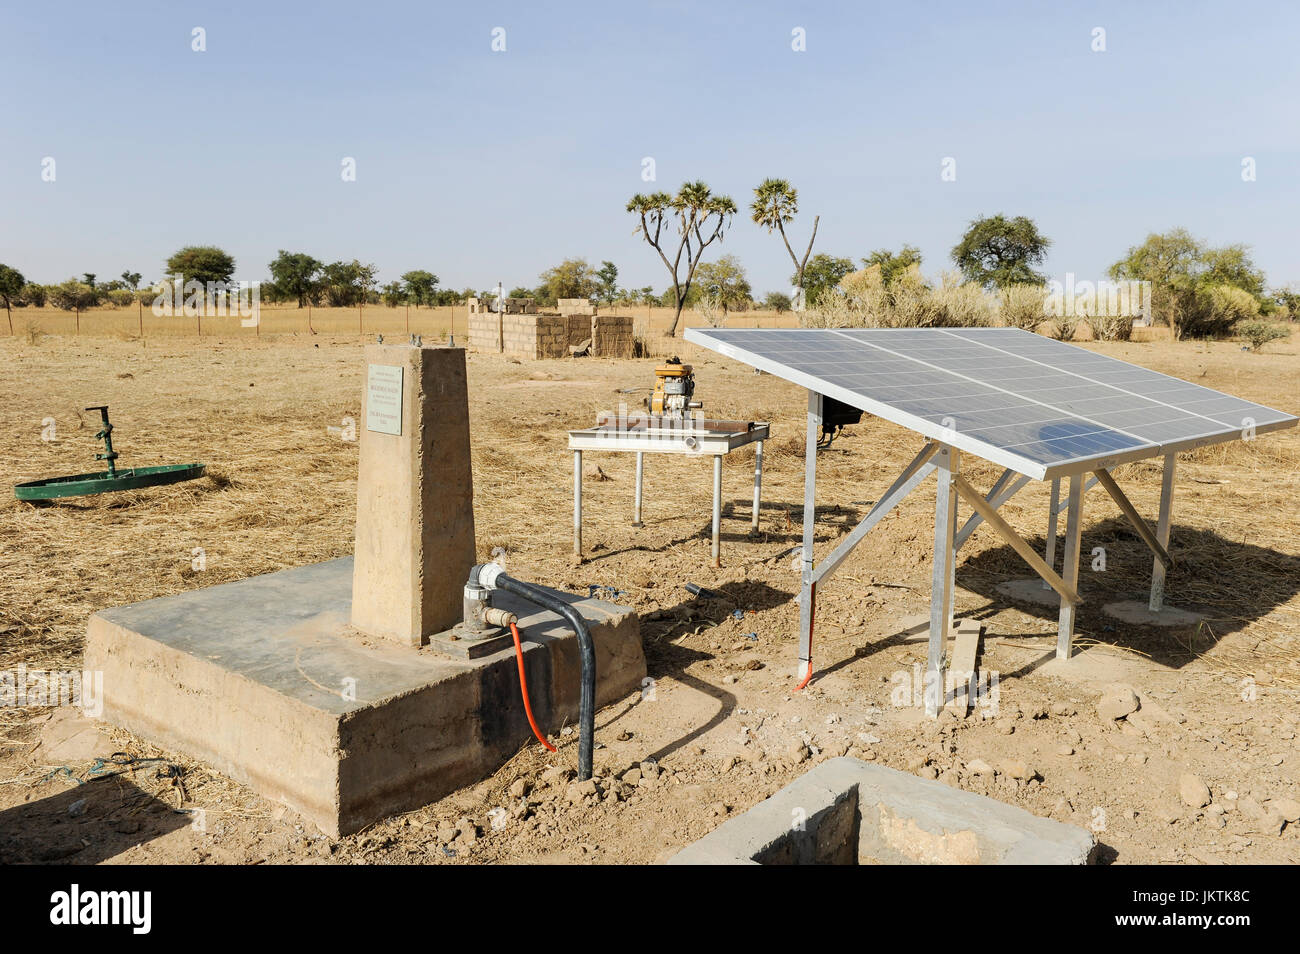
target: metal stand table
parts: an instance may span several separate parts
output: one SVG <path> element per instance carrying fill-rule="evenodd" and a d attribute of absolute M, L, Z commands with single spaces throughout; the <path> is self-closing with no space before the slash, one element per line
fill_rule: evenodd
<path fill-rule="evenodd" d="M 574 554 L 582 557 L 582 451 L 632 452 L 636 453 L 636 476 L 633 526 L 642 527 L 644 459 L 646 453 L 662 453 L 713 457 L 712 547 L 711 552 L 714 567 L 720 566 L 720 531 L 722 460 L 724 456 L 740 446 L 756 443 L 752 514 L 752 530 L 758 531 L 764 442 L 769 436 L 769 423 L 690 419 L 680 420 L 648 415 L 644 417 L 599 422 L 596 427 L 569 432 L 569 448 L 574 454 Z"/>

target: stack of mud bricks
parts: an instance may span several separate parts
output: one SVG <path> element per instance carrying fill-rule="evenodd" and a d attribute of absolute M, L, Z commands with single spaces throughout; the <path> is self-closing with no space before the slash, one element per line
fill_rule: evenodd
<path fill-rule="evenodd" d="M 504 303 L 504 310 L 506 314 L 536 314 L 538 310 L 535 300 L 529 296 L 522 298 L 505 298 Z M 496 299 L 487 299 L 472 297 L 467 299 L 469 315 L 496 314 L 493 310 Z"/>
<path fill-rule="evenodd" d="M 567 320 L 568 346 L 579 347 L 585 342 L 590 341 L 590 355 L 596 357 L 632 357 L 634 352 L 632 318 L 621 316 L 599 315 L 597 306 L 587 299 L 557 299 L 557 309 Z"/>
<path fill-rule="evenodd" d="M 487 310 L 483 299 L 470 298 L 469 303 L 468 328 L 470 347 L 477 351 L 534 359 L 568 357 L 569 349 L 590 340 L 592 357 L 632 357 L 634 353 L 632 318 L 628 317 L 598 315 L 596 307 L 587 299 L 560 299 L 557 304 L 559 314 L 538 314 L 533 299 L 506 299 L 505 315 Z"/>
<path fill-rule="evenodd" d="M 581 298 L 562 298 L 557 300 L 557 309 L 560 314 L 566 316 L 594 316 L 597 312 L 597 308 L 589 299 Z"/>
<path fill-rule="evenodd" d="M 590 341 L 590 356 L 597 357 L 631 358 L 634 354 L 633 337 L 633 322 L 631 317 L 593 314 L 589 315 L 574 314 L 567 317 L 568 327 L 568 344 L 575 347 L 580 346 L 586 341 Z"/>
<path fill-rule="evenodd" d="M 590 331 L 592 355 L 597 357 L 630 358 L 634 356 L 633 319 L 629 316 L 592 316 Z"/>
<path fill-rule="evenodd" d="M 592 325 L 595 320 L 593 316 L 581 314 L 569 314 L 565 316 L 567 331 L 567 343 L 569 347 L 580 347 L 592 337 Z"/>
<path fill-rule="evenodd" d="M 568 339 L 566 318 L 558 315 L 524 315 L 518 316 L 507 316 L 505 334 L 505 352 L 529 358 L 556 358 L 568 356 Z"/>

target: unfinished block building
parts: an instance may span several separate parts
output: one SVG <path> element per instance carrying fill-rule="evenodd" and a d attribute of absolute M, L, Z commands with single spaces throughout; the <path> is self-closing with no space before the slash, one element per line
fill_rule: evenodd
<path fill-rule="evenodd" d="M 470 347 L 478 352 L 498 353 L 521 358 L 535 359 L 568 357 L 572 348 L 588 347 L 590 356 L 631 358 L 634 354 L 633 323 L 631 316 L 599 315 L 597 308 L 585 299 L 560 299 L 557 313 L 539 313 L 533 299 L 506 299 L 503 312 L 489 311 L 485 300 L 470 298 L 469 303 L 468 330 Z"/>

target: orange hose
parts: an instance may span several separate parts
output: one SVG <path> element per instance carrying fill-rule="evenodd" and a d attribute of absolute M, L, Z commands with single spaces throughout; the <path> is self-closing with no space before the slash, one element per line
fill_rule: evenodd
<path fill-rule="evenodd" d="M 800 684 L 796 686 L 794 691 L 799 691 L 806 687 L 813 675 L 813 667 L 812 660 L 810 659 L 806 676 Z"/>
<path fill-rule="evenodd" d="M 531 728 L 539 742 L 549 751 L 555 752 L 556 748 L 548 742 L 537 726 L 531 708 L 527 687 L 524 662 L 522 654 L 521 639 L 516 622 L 510 622 L 510 629 L 513 637 L 517 661 L 521 693 L 526 714 Z"/>

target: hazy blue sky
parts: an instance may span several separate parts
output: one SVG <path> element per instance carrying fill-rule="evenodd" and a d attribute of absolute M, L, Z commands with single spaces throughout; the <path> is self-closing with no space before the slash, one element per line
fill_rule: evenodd
<path fill-rule="evenodd" d="M 25 3 L 3 0 L 0 25 L 4 130 L 0 138 L 0 260 L 46 283 L 89 270 L 110 278 L 128 267 L 156 279 L 168 254 L 183 244 L 218 244 L 236 256 L 240 278 L 262 279 L 277 248 L 376 262 L 384 282 L 416 266 L 432 269 L 451 287 L 536 284 L 538 272 L 569 255 L 616 262 L 624 285 L 665 287 L 668 276 L 623 209 L 632 193 L 700 178 L 746 207 L 754 184 L 774 174 L 798 186 L 802 211 L 792 233 L 805 241 L 814 212 L 822 215 L 817 249 L 854 258 L 909 242 L 922 248 L 927 274 L 950 266 L 948 253 L 971 217 L 998 212 L 1031 216 L 1054 242 L 1048 271 L 1092 279 L 1149 232 L 1181 225 L 1216 243 L 1247 242 L 1274 285 L 1298 280 L 1300 4 L 1231 2 L 1107 3 L 417 3 L 413 2 Z M 739 255 L 757 292 L 787 288 L 791 266 L 779 241 L 739 215 L 721 250 Z M 641 181 L 642 158 L 656 160 L 657 183 Z M 956 159 L 956 182 L 940 181 L 943 157 Z M 1242 158 L 1255 158 L 1258 181 L 1242 182 Z M 205 28 L 207 52 L 191 51 L 192 28 Z M 341 161 L 356 158 L 357 181 L 341 181 Z M 43 157 L 56 159 L 56 182 L 41 181 Z M 506 30 L 506 52 L 491 51 L 493 27 Z M 1105 28 L 1106 52 L 1092 52 L 1093 27 Z M 795 27 L 806 30 L 806 52 L 790 48 Z"/>

